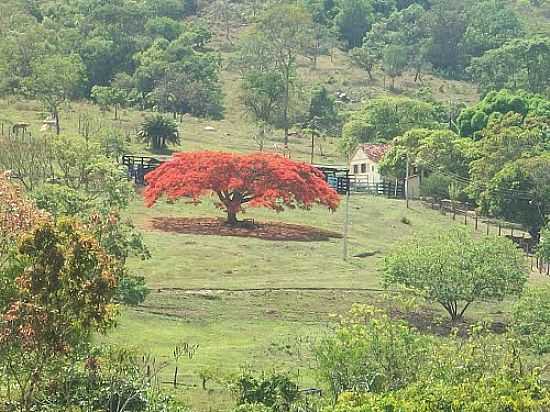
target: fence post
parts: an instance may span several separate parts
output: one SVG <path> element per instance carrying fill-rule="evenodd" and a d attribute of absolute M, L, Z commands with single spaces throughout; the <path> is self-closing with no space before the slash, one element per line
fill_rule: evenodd
<path fill-rule="evenodd" d="M 498 225 L 498 236 L 501 236 L 502 234 L 502 227 L 500 223 Z"/>
<path fill-rule="evenodd" d="M 443 206 L 442 202 L 440 200 L 439 207 L 440 214 L 443 214 L 444 216 Z"/>
<path fill-rule="evenodd" d="M 467 225 L 467 211 L 465 211 L 464 214 L 464 225 Z"/>
<path fill-rule="evenodd" d="M 486 233 L 488 236 L 490 233 L 490 226 L 489 222 L 487 222 Z"/>
<path fill-rule="evenodd" d="M 476 211 L 475 218 L 475 231 L 478 231 L 478 216 Z"/>
<path fill-rule="evenodd" d="M 511 227 L 511 236 L 513 239 L 514 235 L 514 229 L 515 228 Z"/>

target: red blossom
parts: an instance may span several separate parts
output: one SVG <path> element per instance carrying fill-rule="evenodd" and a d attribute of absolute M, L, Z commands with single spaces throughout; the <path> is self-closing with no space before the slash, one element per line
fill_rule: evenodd
<path fill-rule="evenodd" d="M 218 152 L 188 152 L 175 154 L 170 160 L 145 176 L 148 184 L 144 194 L 146 204 L 149 208 L 160 198 L 164 196 L 169 200 L 188 198 L 197 203 L 200 198 L 212 194 L 217 195 L 220 207 L 224 208 L 229 215 L 241 212 L 244 205 L 269 208 L 280 212 L 286 208 L 309 208 L 315 204 L 326 205 L 330 210 L 334 210 L 339 206 L 340 199 L 337 193 L 327 183 L 319 170 L 309 164 L 293 161 L 276 154 L 256 153 L 244 155 Z"/>

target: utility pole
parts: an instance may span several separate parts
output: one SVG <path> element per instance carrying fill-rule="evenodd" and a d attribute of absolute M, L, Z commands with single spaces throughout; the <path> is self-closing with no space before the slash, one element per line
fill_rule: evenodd
<path fill-rule="evenodd" d="M 349 217 L 350 199 L 350 189 L 349 187 L 347 188 L 346 197 L 345 214 L 343 232 L 343 260 L 347 262 L 348 254 L 348 241 L 349 223 L 350 215 Z"/>
<path fill-rule="evenodd" d="M 407 153 L 406 171 L 405 188 L 406 208 L 409 209 L 409 187 L 410 169 L 409 154 Z"/>
<path fill-rule="evenodd" d="M 312 128 L 311 133 L 311 150 L 310 163 L 313 164 L 314 162 L 314 156 L 315 138 L 315 132 Z"/>

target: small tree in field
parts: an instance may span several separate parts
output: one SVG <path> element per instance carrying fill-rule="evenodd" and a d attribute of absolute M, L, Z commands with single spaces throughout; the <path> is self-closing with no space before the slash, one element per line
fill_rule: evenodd
<path fill-rule="evenodd" d="M 423 294 L 427 300 L 441 304 L 449 314 L 453 321 L 461 319 L 469 306 L 476 301 L 501 301 L 507 296 L 520 294 L 527 280 L 527 269 L 524 256 L 516 246 L 508 239 L 487 236 L 479 240 L 474 238 L 470 233 L 456 229 L 440 235 L 417 240 L 403 245 L 386 258 L 384 269 L 384 282 L 386 286 L 398 284 L 417 291 Z"/>
<path fill-rule="evenodd" d="M 138 131 L 138 135 L 144 142 L 149 143 L 152 149 L 157 150 L 162 150 L 166 148 L 167 143 L 178 144 L 180 141 L 178 127 L 174 121 L 162 115 L 158 114 L 151 117 L 146 118 L 142 124 L 140 130 Z"/>
<path fill-rule="evenodd" d="M 218 152 L 196 152 L 194 153 L 178 153 L 170 160 L 146 176 L 147 186 L 144 194 L 146 203 L 150 208 L 162 195 L 171 200 L 182 198 L 190 198 L 196 201 L 207 194 L 215 194 L 219 200 L 218 206 L 227 212 L 227 224 L 238 225 L 237 215 L 247 204 L 251 207 L 265 207 L 281 212 L 285 207 L 292 208 L 300 207 L 306 209 L 315 204 L 325 205 L 331 210 L 335 210 L 339 203 L 339 196 L 325 181 L 322 173 L 311 165 L 290 160 L 278 155 L 261 153 L 242 155 Z"/>

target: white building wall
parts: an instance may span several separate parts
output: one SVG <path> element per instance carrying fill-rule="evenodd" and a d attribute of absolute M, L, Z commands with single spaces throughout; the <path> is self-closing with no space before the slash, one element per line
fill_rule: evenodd
<path fill-rule="evenodd" d="M 380 183 L 384 180 L 382 176 L 379 172 L 379 165 L 368 157 L 362 149 L 359 149 L 351 160 L 350 165 L 350 174 L 352 178 L 356 181 L 366 182 L 375 184 L 376 183 Z"/>

